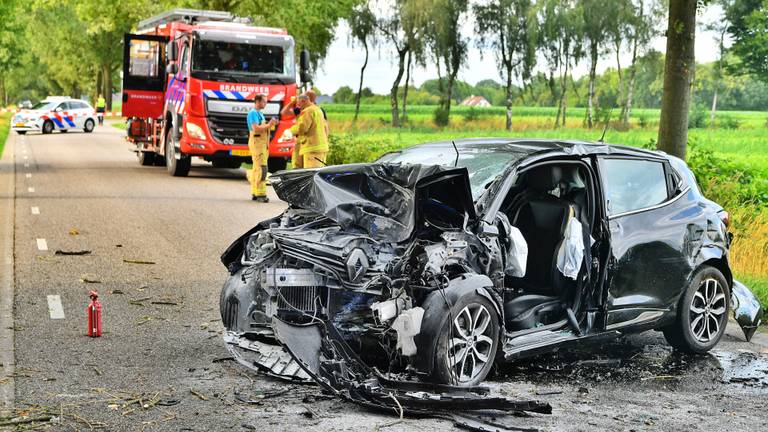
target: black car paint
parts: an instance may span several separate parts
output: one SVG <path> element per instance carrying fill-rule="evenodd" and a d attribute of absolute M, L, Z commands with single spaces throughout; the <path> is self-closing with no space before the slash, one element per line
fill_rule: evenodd
<path fill-rule="evenodd" d="M 717 214 L 722 208 L 703 198 L 695 185 L 687 184 L 682 188 L 669 188 L 678 195 L 657 208 L 614 217 L 607 216 L 600 173 L 599 159 L 609 157 L 635 158 L 662 161 L 671 169 L 669 158 L 658 153 L 624 147 L 576 142 L 559 142 L 528 140 L 491 140 L 494 146 L 508 145 L 518 151 L 524 148 L 527 154 L 509 165 L 479 199 L 477 221 L 470 228 L 478 238 L 488 235 L 493 236 L 493 227 L 503 200 L 518 174 L 541 164 L 556 163 L 580 163 L 588 166 L 593 186 L 591 193 L 594 211 L 590 229 L 598 244 L 595 260 L 597 265 L 592 278 L 592 296 L 587 299 L 578 321 L 572 325 L 573 334 L 564 336 L 551 343 L 545 343 L 505 354 L 508 359 L 548 351 L 560 346 L 590 339 L 598 340 L 619 335 L 617 331 L 628 332 L 661 327 L 674 318 L 678 301 L 695 269 L 706 263 L 721 269 L 732 285 L 727 258 L 727 236 L 723 239 L 724 228 Z M 503 324 L 503 302 L 492 289 L 494 282 L 485 275 L 470 275 L 471 286 L 455 279 L 446 294 L 455 296 L 471 288 L 492 300 Z M 222 257 L 222 261 L 233 274 L 240 268 L 239 259 L 250 234 L 278 222 L 278 217 L 254 228 L 231 245 Z M 754 308 L 741 314 L 744 326 L 754 325 L 759 316 L 759 303 L 756 312 Z M 424 329 L 434 329 L 438 324 L 439 312 L 424 316 Z M 459 148 L 489 141 L 484 139 L 459 142 Z M 644 233 L 654 239 L 648 243 L 636 233 Z M 658 226 L 663 222 L 674 225 L 676 230 Z M 428 345 L 433 342 L 420 335 L 420 343 Z M 428 360 L 422 359 L 421 367 L 428 371 Z M 684 183 L 690 173 L 680 173 Z M 499 335 L 503 340 L 515 335 Z M 681 225 L 685 226 L 684 235 L 680 235 Z M 643 262 L 644 258 L 654 262 L 650 265 Z"/>

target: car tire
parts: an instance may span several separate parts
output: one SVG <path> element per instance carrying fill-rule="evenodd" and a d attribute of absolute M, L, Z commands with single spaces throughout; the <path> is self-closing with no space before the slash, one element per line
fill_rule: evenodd
<path fill-rule="evenodd" d="M 278 171 L 285 170 L 287 166 L 287 159 L 280 157 L 269 157 L 267 162 L 268 166 L 268 173 L 274 173 Z"/>
<path fill-rule="evenodd" d="M 24 131 L 20 130 L 15 132 L 18 132 L 16 133 L 20 135 L 24 135 L 28 132 L 26 131 Z"/>
<path fill-rule="evenodd" d="M 51 120 L 47 120 L 43 123 L 42 128 L 42 133 L 45 134 L 50 134 L 52 133 L 54 129 L 54 125 L 52 121 Z"/>
<path fill-rule="evenodd" d="M 153 152 L 139 151 L 137 155 L 140 165 L 145 166 L 153 166 L 157 158 L 157 154 Z"/>
<path fill-rule="evenodd" d="M 724 333 L 728 320 L 728 314 L 730 306 L 730 290 L 726 279 L 718 269 L 710 266 L 702 266 L 693 275 L 689 285 L 682 297 L 678 306 L 677 315 L 673 324 L 663 329 L 664 337 L 671 346 L 679 351 L 689 353 L 705 353 L 711 349 L 717 344 Z"/>
<path fill-rule="evenodd" d="M 460 298 L 451 307 L 446 319 L 440 329 L 436 349 L 432 378 L 437 383 L 465 386 L 474 386 L 483 381 L 491 370 L 500 344 L 500 323 L 496 309 L 488 299 L 472 292 Z"/>
<path fill-rule="evenodd" d="M 191 165 L 191 158 L 187 155 L 183 155 L 183 153 L 179 159 L 176 158 L 176 148 L 172 129 L 169 128 L 166 134 L 165 147 L 165 158 L 167 171 L 173 176 L 178 177 L 184 177 L 188 175 Z"/>
<path fill-rule="evenodd" d="M 84 129 L 83 129 L 85 133 L 90 133 L 94 131 L 95 125 L 94 121 L 91 119 L 87 119 L 84 125 Z"/>

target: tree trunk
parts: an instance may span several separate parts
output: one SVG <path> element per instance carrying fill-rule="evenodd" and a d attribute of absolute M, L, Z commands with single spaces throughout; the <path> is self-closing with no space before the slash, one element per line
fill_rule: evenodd
<path fill-rule="evenodd" d="M 390 92 L 390 97 L 392 121 L 392 127 L 400 127 L 399 118 L 398 93 L 399 87 L 404 71 L 405 57 L 409 49 L 405 48 L 403 49 L 398 49 L 398 72 Z"/>
<path fill-rule="evenodd" d="M 512 70 L 511 65 L 508 65 L 506 69 L 506 122 L 505 127 L 507 131 L 512 131 L 512 110 L 513 98 L 512 75 Z"/>
<path fill-rule="evenodd" d="M 710 118 L 710 127 L 714 127 L 715 123 L 716 111 L 717 107 L 718 89 L 717 84 L 714 88 L 714 92 L 712 102 Z"/>
<path fill-rule="evenodd" d="M 406 73 L 405 86 L 403 94 L 403 106 L 401 119 L 401 123 L 407 123 L 407 101 L 409 84 L 411 79 L 412 52 L 409 50 L 407 58 Z"/>
<path fill-rule="evenodd" d="M 562 78 L 561 93 L 560 105 L 559 114 L 561 111 L 562 117 L 561 124 L 564 128 L 566 124 L 567 108 L 567 85 L 569 73 L 569 62 L 570 61 L 566 60 L 564 74 Z"/>
<path fill-rule="evenodd" d="M 620 59 L 620 52 L 621 42 L 620 40 L 616 42 L 616 56 L 617 70 L 618 80 L 617 103 L 618 107 L 623 105 L 623 95 L 624 89 L 623 82 L 623 78 Z"/>
<path fill-rule="evenodd" d="M 714 91 L 711 111 L 710 120 L 710 126 L 714 127 L 717 105 L 718 92 L 722 79 L 722 66 L 724 54 L 724 35 L 727 28 L 728 27 L 724 27 L 720 34 L 719 43 L 719 54 L 717 74 L 714 85 Z"/>
<path fill-rule="evenodd" d="M 596 69 L 598 57 L 598 47 L 596 42 L 590 42 L 590 61 L 591 59 L 589 75 L 588 98 L 587 121 L 587 125 L 589 129 L 593 129 L 593 103 L 595 92 Z"/>
<path fill-rule="evenodd" d="M 688 117 L 695 66 L 695 21 L 697 0 L 670 0 L 667 36 L 667 41 L 662 101 L 657 148 L 684 160 L 686 155 Z"/>
<path fill-rule="evenodd" d="M 621 117 L 624 127 L 628 127 L 630 117 L 634 94 L 636 79 L 636 66 L 638 43 L 638 37 L 636 34 L 633 41 L 633 47 L 631 65 L 629 71 L 629 80 L 627 88 L 627 93 L 624 105 L 622 108 Z M 642 1 L 641 3 L 641 16 L 642 14 Z"/>
<path fill-rule="evenodd" d="M 366 38 L 362 40 L 365 52 L 365 59 L 360 71 L 360 77 L 358 91 L 355 100 L 355 113 L 353 119 L 353 125 L 357 121 L 359 113 L 361 95 L 363 87 L 364 77 L 364 73 L 367 66 L 369 55 L 369 51 L 367 42 Z"/>
<path fill-rule="evenodd" d="M 112 91 L 113 85 L 111 69 L 110 64 L 106 64 L 102 66 L 104 90 L 104 96 L 106 104 L 106 111 L 112 111 Z"/>

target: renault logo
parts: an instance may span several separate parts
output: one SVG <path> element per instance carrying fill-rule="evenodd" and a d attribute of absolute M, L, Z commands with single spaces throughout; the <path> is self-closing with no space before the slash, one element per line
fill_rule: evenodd
<path fill-rule="evenodd" d="M 366 256 L 362 249 L 356 248 L 349 255 L 346 262 L 347 269 L 350 282 L 356 283 L 360 281 L 368 269 L 369 264 Z"/>

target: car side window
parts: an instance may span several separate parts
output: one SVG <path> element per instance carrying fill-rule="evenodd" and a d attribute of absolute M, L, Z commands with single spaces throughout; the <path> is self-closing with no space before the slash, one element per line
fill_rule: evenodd
<path fill-rule="evenodd" d="M 68 108 L 68 103 L 66 102 L 62 102 L 64 103 L 60 103 L 54 110 L 55 111 L 66 111 L 70 108 Z"/>
<path fill-rule="evenodd" d="M 609 215 L 616 215 L 646 208 L 662 203 L 669 197 L 667 180 L 663 163 L 653 161 L 625 159 L 603 159 L 603 182 L 605 186 L 606 203 Z"/>

